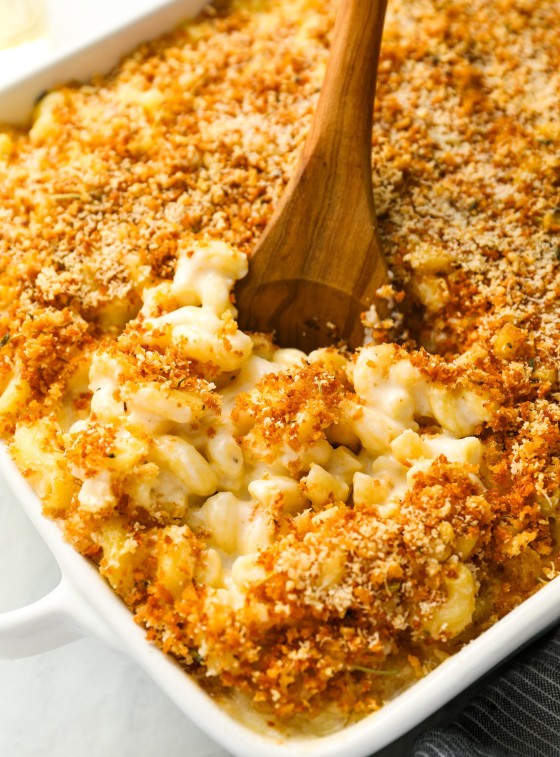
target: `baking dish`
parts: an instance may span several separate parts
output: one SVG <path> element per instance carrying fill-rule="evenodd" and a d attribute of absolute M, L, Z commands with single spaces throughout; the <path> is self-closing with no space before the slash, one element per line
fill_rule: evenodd
<path fill-rule="evenodd" d="M 42 518 L 38 502 L 4 453 L 0 465 L 16 496 L 38 529 L 60 565 L 63 580 L 50 595 L 29 607 L 6 614 L 0 619 L 0 636 L 4 654 L 14 656 L 34 653 L 71 640 L 81 633 L 92 633 L 112 647 L 132 656 L 156 681 L 189 717 L 226 747 L 231 752 L 238 755 L 272 755 L 291 754 L 355 756 L 370 754 L 407 731 L 509 655 L 557 618 L 558 586 L 555 581 L 433 673 L 379 712 L 338 734 L 320 739 L 287 740 L 278 735 L 263 736 L 253 733 L 223 711 L 168 659 L 145 641 L 143 631 L 135 625 L 129 613 L 99 577 L 95 569 L 66 545 L 56 525 Z M 49 63 L 50 68 L 11 87 L 6 96 L 6 111 L 0 110 L 5 118 L 24 120 L 33 96 L 71 70 L 74 77 L 82 75 L 78 64 L 95 55 L 96 47 L 89 46 L 87 56 L 77 53 Z M 124 52 L 134 42 L 132 38 L 115 33 L 111 40 L 118 46 L 121 39 Z M 26 90 L 29 94 L 27 105 L 15 97 L 19 86 L 19 95 Z M 98 51 L 106 65 L 107 38 Z"/>

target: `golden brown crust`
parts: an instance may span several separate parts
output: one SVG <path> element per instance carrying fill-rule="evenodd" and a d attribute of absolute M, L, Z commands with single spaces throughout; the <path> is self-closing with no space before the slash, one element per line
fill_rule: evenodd
<path fill-rule="evenodd" d="M 334 701 L 344 713 L 371 711 L 523 600 L 557 571 L 560 442 L 558 401 L 559 315 L 560 50 L 557 39 L 560 12 L 554 0 L 419 2 L 391 2 L 381 59 L 373 141 L 374 184 L 381 234 L 398 290 L 406 291 L 404 348 L 394 347 L 395 362 L 405 354 L 420 377 L 452 392 L 484 393 L 491 414 L 476 430 L 485 450 L 481 464 L 459 465 L 438 456 L 430 469 L 417 473 L 396 514 L 387 519 L 378 506 L 329 497 L 319 508 L 286 515 L 281 497 L 270 507 L 277 540 L 257 558 L 266 577 L 252 585 L 239 608 L 221 605 L 199 575 L 210 565 L 206 530 L 165 531 L 184 524 L 179 513 L 157 502 L 152 512 L 131 494 L 132 479 L 149 487 L 156 478 L 154 442 L 125 419 L 119 427 L 98 418 L 67 444 L 66 471 L 92 476 L 111 467 L 122 428 L 140 438 L 136 456 L 114 486 L 104 512 L 80 513 L 77 480 L 66 509 L 55 503 L 49 511 L 64 520 L 67 537 L 115 583 L 114 532 L 123 528 L 130 540 L 116 550 L 126 562 L 129 583 L 115 585 L 154 639 L 208 684 L 210 673 L 284 719 Z M 179 254 L 195 241 L 220 238 L 249 255 L 286 183 L 306 133 L 322 79 L 336 3 L 330 0 L 248 0 L 211 5 L 198 23 L 139 49 L 108 77 L 82 87 L 66 87 L 49 96 L 29 134 L 11 131 L 9 141 L 0 143 L 0 391 L 17 375 L 26 382 L 15 412 L 2 417 L 4 433 L 53 413 L 72 396 L 74 414 L 84 416 L 91 395 L 68 390 L 80 366 L 97 346 L 121 373 L 113 398 L 125 415 L 140 384 L 199 398 L 193 427 L 212 439 L 219 431 L 220 405 L 213 383 L 228 384 L 217 365 L 192 359 L 185 343 L 173 341 L 139 312 L 145 288 L 171 280 Z M 316 362 L 264 377 L 251 392 L 239 394 L 232 415 L 240 448 L 252 464 L 268 463 L 272 448 L 284 446 L 291 454 L 286 471 L 299 483 L 310 466 L 300 461 L 304 450 L 324 442 L 353 406 L 354 422 L 363 410 L 344 370 Z M 448 583 L 459 576 L 457 554 L 469 563 L 478 591 L 473 624 L 455 638 L 426 634 L 426 618 L 444 602 Z M 185 550 L 185 584 L 175 595 L 161 575 L 158 560 L 164 550 Z M 441 430 L 431 417 L 417 420 L 427 437 Z M 220 337 L 226 348 L 236 328 L 225 318 Z"/>

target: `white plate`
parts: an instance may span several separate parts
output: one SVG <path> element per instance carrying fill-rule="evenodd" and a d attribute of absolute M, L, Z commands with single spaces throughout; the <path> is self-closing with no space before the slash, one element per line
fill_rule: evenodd
<path fill-rule="evenodd" d="M 57 526 L 42 517 L 39 502 L 10 462 L 4 450 L 0 450 L 0 471 L 60 566 L 62 580 L 51 593 L 34 604 L 0 615 L 0 656 L 13 657 L 36 653 L 65 643 L 83 634 L 94 636 L 139 664 L 185 715 L 225 749 L 238 757 L 286 757 L 291 754 L 312 757 L 366 757 L 397 739 L 440 708 L 558 619 L 560 614 L 560 578 L 553 581 L 475 641 L 381 710 L 340 733 L 320 739 L 311 738 L 294 741 L 257 735 L 226 714 L 186 675 L 168 658 L 145 640 L 144 633 L 133 621 L 131 615 L 99 576 L 94 568 L 65 543 Z M 203 5 L 202 0 L 164 2 L 159 8 L 75 49 L 52 55 L 48 63 L 0 91 L 0 120 L 22 121 L 27 118 L 34 99 L 45 89 L 67 78 L 83 78 L 107 69 L 140 40 L 162 32 Z M 108 753 L 94 751 L 71 751 L 77 756 Z M 125 746 L 119 744 L 119 754 L 126 754 Z M 193 757 L 200 753 L 192 748 L 188 753 Z M 135 752 L 140 757 L 154 752 Z M 203 754 L 224 754 L 214 750 Z"/>

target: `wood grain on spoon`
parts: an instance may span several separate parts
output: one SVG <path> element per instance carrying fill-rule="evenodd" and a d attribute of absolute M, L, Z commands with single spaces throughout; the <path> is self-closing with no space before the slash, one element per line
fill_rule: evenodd
<path fill-rule="evenodd" d="M 311 129 L 295 172 L 251 258 L 248 277 L 238 283 L 236 291 L 240 324 L 243 329 L 275 333 L 276 342 L 285 347 L 296 347 L 308 351 L 343 340 L 353 349 L 363 343 L 364 331 L 359 315 L 374 305 L 383 309 L 383 302 L 376 301 L 376 290 L 388 282 L 388 272 L 380 245 L 376 222 L 372 188 L 371 139 L 377 67 L 387 0 L 340 0 L 326 75 Z"/>

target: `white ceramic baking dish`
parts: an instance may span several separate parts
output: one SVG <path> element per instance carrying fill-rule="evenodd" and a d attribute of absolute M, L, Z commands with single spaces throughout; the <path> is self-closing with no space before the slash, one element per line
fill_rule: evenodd
<path fill-rule="evenodd" d="M 93 30 L 89 36 L 81 32 L 79 43 L 64 45 L 59 51 L 53 51 L 42 58 L 32 67 L 26 67 L 26 72 L 0 88 L 0 122 L 24 123 L 28 120 L 34 104 L 39 96 L 51 87 L 70 81 L 84 81 L 97 74 L 108 72 L 126 53 L 131 51 L 142 42 L 156 37 L 172 29 L 179 23 L 196 15 L 209 0 L 153 0 L 151 7 L 144 2 L 142 9 L 119 16 L 123 20 L 100 33 Z M 69 36 L 68 29 L 65 37 Z"/>
<path fill-rule="evenodd" d="M 131 614 L 99 575 L 94 567 L 66 544 L 57 525 L 42 516 L 40 502 L 20 475 L 4 448 L 0 446 L 0 472 L 59 564 L 62 577 L 56 588 L 45 597 L 26 607 L 0 614 L 0 657 L 13 658 L 36 654 L 66 643 L 86 634 L 94 635 L 110 646 L 133 658 L 190 719 L 236 757 L 367 757 L 399 738 L 433 714 L 543 631 L 560 619 L 560 579 L 556 579 L 432 673 L 374 714 L 334 735 L 293 739 L 255 733 L 227 713 L 172 661 L 146 640 L 144 631 L 134 622 Z M 81 79 L 105 70 L 137 43 L 173 27 L 176 22 L 193 14 L 204 4 L 203 0 L 178 0 L 162 3 L 158 9 L 134 18 L 127 24 L 76 49 L 52 56 L 47 64 L 0 91 L 0 121 L 22 122 L 27 119 L 34 100 L 45 89 L 68 78 Z"/>

